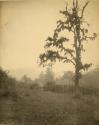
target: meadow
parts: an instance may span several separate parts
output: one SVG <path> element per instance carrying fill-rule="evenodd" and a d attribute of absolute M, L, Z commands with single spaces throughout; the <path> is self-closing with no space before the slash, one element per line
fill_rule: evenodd
<path fill-rule="evenodd" d="M 60 92 L 46 91 L 44 90 L 40 87 L 34 87 L 33 89 L 33 85 L 25 84 L 19 84 L 19 83 L 12 85 L 7 88 L 6 86 L 7 91 L 3 92 L 0 93 L 0 125 L 47 125 L 99 125 L 99 92 L 91 94 L 87 92 L 88 93 L 83 94 L 81 91 L 78 98 L 75 98 L 74 93 L 68 92 Z M 11 83 L 11 78 L 10 81 Z"/>

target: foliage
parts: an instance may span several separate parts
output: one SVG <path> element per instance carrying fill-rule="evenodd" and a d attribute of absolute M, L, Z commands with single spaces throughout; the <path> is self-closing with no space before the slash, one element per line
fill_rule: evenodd
<path fill-rule="evenodd" d="M 8 71 L 4 71 L 1 67 L 0 69 L 0 95 L 5 96 L 16 96 L 15 86 L 17 82 L 15 78 L 13 78 L 8 75 Z"/>
<path fill-rule="evenodd" d="M 8 78 L 7 73 L 7 72 L 2 70 L 2 68 L 0 68 L 0 89 L 2 86 L 2 82 L 6 82 L 7 78 Z"/>

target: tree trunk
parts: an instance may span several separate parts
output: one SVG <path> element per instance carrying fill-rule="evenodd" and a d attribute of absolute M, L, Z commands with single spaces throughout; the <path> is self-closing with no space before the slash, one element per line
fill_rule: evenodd
<path fill-rule="evenodd" d="M 74 80 L 75 86 L 75 96 L 78 97 L 79 97 L 79 72 L 76 67 L 75 76 L 75 82 Z"/>
<path fill-rule="evenodd" d="M 79 72 L 77 67 L 76 66 L 75 77 L 75 86 L 78 87 L 79 85 L 79 78 L 78 75 L 79 77 Z"/>
<path fill-rule="evenodd" d="M 80 50 L 80 46 L 82 45 L 80 44 L 80 34 L 79 35 L 80 27 L 78 27 L 78 25 L 76 25 L 76 27 L 74 28 L 74 45 L 75 45 L 75 51 L 76 53 L 75 53 L 76 55 L 75 56 L 77 57 L 75 58 L 75 63 L 77 64 L 75 65 L 75 80 L 74 83 L 75 83 L 75 94 L 76 94 L 76 96 L 79 96 L 79 64 L 81 64 L 79 63 L 81 61 L 81 57 L 80 58 L 81 50 Z M 78 24 L 78 23 L 75 23 Z M 80 26 L 80 25 L 79 25 Z"/>

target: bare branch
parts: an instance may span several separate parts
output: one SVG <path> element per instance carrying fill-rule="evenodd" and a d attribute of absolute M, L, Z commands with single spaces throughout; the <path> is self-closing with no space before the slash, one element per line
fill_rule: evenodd
<path fill-rule="evenodd" d="M 81 18 L 83 18 L 84 11 L 87 6 L 89 3 L 89 1 L 87 1 L 83 7 L 81 15 L 80 19 Z"/>

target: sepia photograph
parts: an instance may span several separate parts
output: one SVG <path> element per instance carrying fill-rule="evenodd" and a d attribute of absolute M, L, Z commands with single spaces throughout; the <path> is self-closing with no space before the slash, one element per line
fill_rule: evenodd
<path fill-rule="evenodd" d="M 99 125 L 99 54 L 99 0 L 0 0 L 0 125 Z"/>

